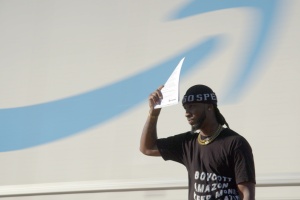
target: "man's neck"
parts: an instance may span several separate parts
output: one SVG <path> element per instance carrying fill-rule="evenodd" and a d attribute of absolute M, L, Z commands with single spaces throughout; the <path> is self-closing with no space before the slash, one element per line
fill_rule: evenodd
<path fill-rule="evenodd" d="M 208 137 L 212 135 L 217 131 L 219 124 L 217 121 L 215 121 L 209 124 L 207 124 L 200 128 L 200 134 L 203 136 Z"/>

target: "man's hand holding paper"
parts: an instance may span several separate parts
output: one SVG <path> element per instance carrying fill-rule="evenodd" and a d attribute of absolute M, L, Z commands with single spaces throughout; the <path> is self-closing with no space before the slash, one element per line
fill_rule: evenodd
<path fill-rule="evenodd" d="M 154 107 L 155 105 L 160 103 L 160 102 L 163 97 L 162 93 L 161 92 L 161 91 L 164 86 L 165 85 L 161 85 L 160 87 L 159 85 L 159 88 L 149 95 L 148 100 L 149 100 L 150 114 L 154 116 L 158 116 L 160 112 L 161 109 L 154 109 Z"/>

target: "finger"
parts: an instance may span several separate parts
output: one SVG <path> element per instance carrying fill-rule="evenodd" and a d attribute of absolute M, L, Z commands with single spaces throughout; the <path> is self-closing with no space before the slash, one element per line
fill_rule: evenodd
<path fill-rule="evenodd" d="M 157 104 L 161 103 L 159 101 L 159 97 L 156 92 L 154 96 L 153 97 L 153 98 L 156 104 Z"/>
<path fill-rule="evenodd" d="M 155 103 L 155 102 L 152 96 L 150 94 L 149 99 L 148 97 L 150 107 L 153 107 Z"/>
<path fill-rule="evenodd" d="M 157 90 L 157 94 L 160 99 L 164 98 L 163 97 L 162 92 L 159 90 Z"/>
<path fill-rule="evenodd" d="M 165 86 L 163 85 L 162 85 L 158 87 L 158 90 L 160 90 Z"/>
<path fill-rule="evenodd" d="M 162 99 L 163 97 L 162 92 L 161 94 L 161 90 L 164 86 L 165 85 L 161 85 L 161 87 L 160 85 L 157 91 L 159 98 Z"/>
<path fill-rule="evenodd" d="M 159 98 L 158 97 L 156 93 L 152 93 L 149 98 L 150 99 L 151 99 L 154 104 L 157 104 Z"/>
<path fill-rule="evenodd" d="M 154 107 L 155 103 L 153 99 L 150 99 L 150 106 L 153 107 Z"/>
<path fill-rule="evenodd" d="M 156 104 L 160 104 L 160 98 L 158 94 L 156 93 L 155 92 L 153 98 Z"/>
<path fill-rule="evenodd" d="M 158 99 L 162 99 L 163 97 L 161 91 L 158 89 L 154 92 Z"/>

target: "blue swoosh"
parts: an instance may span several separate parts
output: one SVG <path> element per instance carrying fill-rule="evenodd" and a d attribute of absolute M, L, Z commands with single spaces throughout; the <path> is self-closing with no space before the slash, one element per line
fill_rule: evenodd
<path fill-rule="evenodd" d="M 126 111 L 142 101 L 160 85 L 164 83 L 182 58 L 185 56 L 186 58 L 181 71 L 183 75 L 187 72 L 195 67 L 209 55 L 216 51 L 216 47 L 221 37 L 217 36 L 210 38 L 187 51 L 171 59 L 137 75 L 96 90 L 75 96 L 47 103 L 17 108 L 0 109 L 0 152 L 16 150 L 22 149 L 46 143 L 72 135 L 96 125 L 104 122 Z"/>
<path fill-rule="evenodd" d="M 261 10 L 262 14 L 261 21 L 257 22 L 258 28 L 258 33 L 253 33 L 253 37 L 250 41 L 254 41 L 254 45 L 249 51 L 249 56 L 241 67 L 242 68 L 241 72 L 237 75 L 236 79 L 225 94 L 224 100 L 223 98 L 221 103 L 235 103 L 241 98 L 242 94 L 246 91 L 249 84 L 258 70 L 259 64 L 259 60 L 262 56 L 268 41 L 268 37 L 271 33 L 271 28 L 275 21 L 275 17 L 276 6 L 279 2 L 279 0 L 215 0 L 211 1 L 205 0 L 195 0 L 187 5 L 172 17 L 172 19 L 179 19 L 195 15 L 218 10 L 239 7 L 253 7 Z"/>

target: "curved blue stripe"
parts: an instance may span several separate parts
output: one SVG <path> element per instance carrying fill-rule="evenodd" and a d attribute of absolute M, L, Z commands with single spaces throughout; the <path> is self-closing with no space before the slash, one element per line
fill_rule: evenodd
<path fill-rule="evenodd" d="M 274 23 L 276 6 L 279 2 L 279 0 L 216 0 L 212 1 L 202 0 L 194 0 L 172 17 L 172 19 L 179 19 L 195 15 L 218 10 L 239 7 L 254 7 L 260 9 L 262 12 L 262 16 L 261 21 L 255 22 L 258 26 L 258 33 L 253 32 L 253 38 L 249 39 L 254 42 L 253 48 L 249 50 L 249 56 L 240 67 L 242 69 L 235 79 L 233 85 L 229 87 L 228 91 L 225 92 L 225 98 L 221 100 L 224 103 L 232 103 L 237 102 L 247 88 L 247 86 L 253 78 L 256 72 L 260 66 L 259 61 L 260 57 L 262 56 L 268 41 L 268 36 L 270 36 L 271 31 L 271 27 Z"/>
<path fill-rule="evenodd" d="M 137 75 L 96 90 L 68 98 L 47 103 L 18 108 L 0 109 L 0 152 L 17 150 L 34 146 L 50 142 L 79 132 L 106 121 L 126 111 L 147 98 L 149 94 L 155 90 L 160 85 L 164 83 L 182 58 L 186 57 L 181 73 L 184 74 L 193 68 L 201 61 L 216 50 L 216 45 L 220 37 L 215 36 L 210 38 L 203 43 L 197 45 L 193 48 L 171 59 Z"/>

